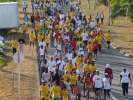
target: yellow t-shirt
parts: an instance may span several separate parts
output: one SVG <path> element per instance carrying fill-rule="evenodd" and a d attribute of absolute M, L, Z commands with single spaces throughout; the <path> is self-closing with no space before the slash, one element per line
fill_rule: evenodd
<path fill-rule="evenodd" d="M 106 41 L 111 41 L 112 40 L 112 36 L 111 33 L 106 33 L 105 35 Z"/>
<path fill-rule="evenodd" d="M 65 71 L 71 71 L 72 69 L 76 69 L 76 66 L 73 64 L 71 64 L 67 63 L 65 67 Z"/>
<path fill-rule="evenodd" d="M 42 85 L 41 88 L 41 95 L 44 99 L 45 100 L 49 100 L 49 89 L 48 85 Z"/>
<path fill-rule="evenodd" d="M 29 40 L 32 42 L 34 42 L 36 37 L 35 34 L 36 33 L 30 32 L 29 35 Z"/>
<path fill-rule="evenodd" d="M 76 65 L 79 70 L 80 68 L 82 61 L 81 57 L 77 57 L 76 60 Z"/>
<path fill-rule="evenodd" d="M 102 44 L 102 36 L 100 35 L 99 34 L 96 38 L 96 40 L 98 44 Z"/>
<path fill-rule="evenodd" d="M 83 69 L 85 73 L 91 73 L 90 64 L 84 64 L 84 65 Z"/>
<path fill-rule="evenodd" d="M 58 25 L 56 25 L 55 28 L 57 30 L 61 27 Z"/>
<path fill-rule="evenodd" d="M 51 87 L 51 94 L 52 98 L 61 97 L 61 87 L 59 86 L 55 86 L 55 85 Z"/>
<path fill-rule="evenodd" d="M 11 40 L 11 46 L 12 48 L 16 48 L 17 50 L 18 46 L 18 42 L 15 40 Z"/>
<path fill-rule="evenodd" d="M 70 65 L 68 62 L 65 66 L 65 71 L 70 71 L 71 70 Z"/>
<path fill-rule="evenodd" d="M 71 70 L 76 69 L 76 68 L 75 64 L 71 64 L 70 66 Z"/>
<path fill-rule="evenodd" d="M 91 64 L 90 65 L 90 69 L 91 73 L 95 72 L 96 70 L 96 66 Z"/>
<path fill-rule="evenodd" d="M 45 25 L 48 27 L 50 25 L 50 21 L 46 21 Z"/>
<path fill-rule="evenodd" d="M 68 91 L 67 90 L 63 90 L 62 93 L 62 100 L 69 100 L 68 97 Z"/>
<path fill-rule="evenodd" d="M 41 27 L 40 23 L 36 23 L 35 26 L 35 30 L 39 31 Z"/>
<path fill-rule="evenodd" d="M 76 85 L 78 80 L 78 76 L 76 75 L 71 75 L 70 78 L 71 85 Z"/>
<path fill-rule="evenodd" d="M 92 43 L 88 44 L 87 47 L 88 53 L 92 53 L 93 49 Z"/>
<path fill-rule="evenodd" d="M 50 39 L 50 34 L 46 35 L 45 34 L 45 39 L 46 43 L 49 43 Z"/>
<path fill-rule="evenodd" d="M 64 82 L 66 82 L 69 78 L 70 77 L 69 74 L 64 74 L 63 77 Z"/>
<path fill-rule="evenodd" d="M 42 40 L 44 37 L 44 35 L 42 34 L 38 34 L 38 41 L 42 41 Z"/>

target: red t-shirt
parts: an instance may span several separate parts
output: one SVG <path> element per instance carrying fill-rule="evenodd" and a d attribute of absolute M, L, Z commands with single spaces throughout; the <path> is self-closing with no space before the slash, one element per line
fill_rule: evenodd
<path fill-rule="evenodd" d="M 72 40 L 71 42 L 72 48 L 76 49 L 77 45 L 77 44 L 75 40 Z"/>
<path fill-rule="evenodd" d="M 61 41 L 62 37 L 60 32 L 55 32 L 55 38 L 57 41 Z"/>
<path fill-rule="evenodd" d="M 111 80 L 112 78 L 113 80 L 113 73 L 111 68 L 105 68 L 105 73 L 109 73 L 108 74 Z"/>
<path fill-rule="evenodd" d="M 40 21 L 41 18 L 38 14 L 35 18 L 36 21 Z"/>

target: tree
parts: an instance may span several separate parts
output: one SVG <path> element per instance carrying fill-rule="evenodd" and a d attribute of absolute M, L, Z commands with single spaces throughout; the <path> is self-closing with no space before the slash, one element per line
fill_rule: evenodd
<path fill-rule="evenodd" d="M 133 0 L 111 0 L 112 10 L 112 17 L 123 16 L 127 16 L 131 19 L 133 19 Z"/>

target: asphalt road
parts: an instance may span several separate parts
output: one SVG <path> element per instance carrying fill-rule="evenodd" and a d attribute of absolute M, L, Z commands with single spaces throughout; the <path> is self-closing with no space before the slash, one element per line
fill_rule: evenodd
<path fill-rule="evenodd" d="M 105 66 L 107 63 L 111 64 L 112 70 L 113 68 L 114 77 L 112 86 L 112 90 L 111 92 L 112 94 L 116 99 L 113 100 L 133 100 L 133 86 L 130 86 L 129 91 L 129 93 L 128 98 L 123 97 L 122 95 L 122 91 L 120 82 L 119 75 L 123 68 L 124 67 L 126 67 L 131 74 L 133 70 L 133 60 L 129 59 L 131 58 L 126 57 L 119 52 L 119 51 L 112 48 L 108 49 L 104 46 L 102 50 L 102 53 L 99 53 L 96 63 L 97 63 L 97 68 L 101 71 L 103 71 L 105 67 Z M 49 52 L 50 55 L 53 55 L 55 53 L 55 49 L 50 49 Z M 95 94 L 90 95 L 92 96 L 92 100 L 94 100 L 93 95 Z M 84 100 L 84 98 L 82 99 Z"/>
<path fill-rule="evenodd" d="M 111 64 L 111 67 L 113 70 L 114 77 L 112 87 L 112 91 L 111 91 L 114 97 L 116 97 L 116 100 L 118 99 L 119 100 L 133 100 L 133 85 L 130 85 L 129 89 L 129 93 L 128 98 L 123 97 L 122 92 L 120 81 L 120 73 L 124 67 L 128 69 L 127 70 L 132 74 L 133 70 L 133 60 L 130 58 L 126 57 L 117 50 L 112 48 L 110 49 L 105 48 L 107 47 L 103 47 L 102 52 L 103 53 L 99 54 L 96 62 L 97 64 L 97 68 L 102 71 L 104 70 L 105 66 L 107 63 Z"/>

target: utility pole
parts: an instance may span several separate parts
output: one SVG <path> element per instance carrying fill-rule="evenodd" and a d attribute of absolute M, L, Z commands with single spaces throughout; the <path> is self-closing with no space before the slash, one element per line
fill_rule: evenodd
<path fill-rule="evenodd" d="M 128 16 L 129 8 L 130 4 L 128 3 L 126 11 L 126 18 Z"/>
<path fill-rule="evenodd" d="M 108 20 L 108 24 L 110 27 L 111 23 L 111 19 L 112 21 L 111 16 L 111 0 L 108 0 L 108 6 L 109 10 L 109 14 L 108 18 L 109 16 Z"/>

